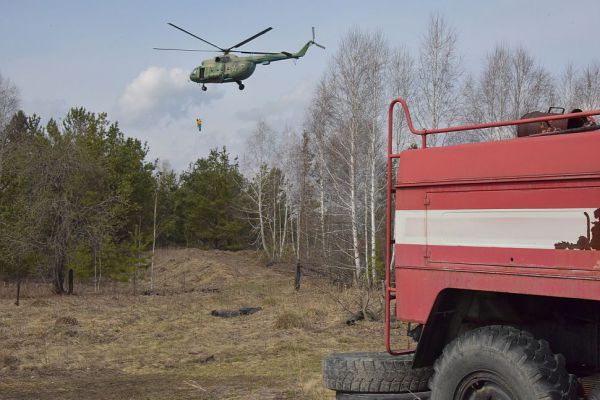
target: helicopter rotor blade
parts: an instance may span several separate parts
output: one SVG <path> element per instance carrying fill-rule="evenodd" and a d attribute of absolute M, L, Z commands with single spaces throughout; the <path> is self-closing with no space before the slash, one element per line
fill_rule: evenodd
<path fill-rule="evenodd" d="M 326 49 L 325 46 L 322 45 L 315 42 L 315 29 L 313 25 L 312 30 L 312 39 L 311 44 L 313 44 L 322 49 Z"/>
<path fill-rule="evenodd" d="M 216 50 L 194 49 L 190 49 L 172 48 L 158 48 L 154 47 L 153 49 L 155 50 L 168 51 L 175 51 L 194 52 L 219 52 Z"/>
<path fill-rule="evenodd" d="M 269 27 L 258 33 L 231 47 L 223 51 L 229 51 L 235 48 L 237 48 L 249 42 L 266 33 L 273 29 L 272 27 Z"/>
<path fill-rule="evenodd" d="M 269 52 L 264 52 L 246 51 L 232 50 L 231 53 L 250 54 L 270 55 L 280 54 L 281 53 Z"/>
<path fill-rule="evenodd" d="M 220 50 L 220 51 L 224 51 L 226 50 L 214 44 L 207 41 L 208 40 L 203 39 L 188 31 L 169 22 L 168 25 L 169 25 L 191 36 Z"/>

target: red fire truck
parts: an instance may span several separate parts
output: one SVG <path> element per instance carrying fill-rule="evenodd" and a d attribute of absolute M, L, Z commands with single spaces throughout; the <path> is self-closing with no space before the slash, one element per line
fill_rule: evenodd
<path fill-rule="evenodd" d="M 600 399 L 600 127 L 593 118 L 600 110 L 564 114 L 532 113 L 519 120 L 420 131 L 413 127 L 406 101 L 398 98 L 390 103 L 388 127 L 388 198 L 386 292 L 386 353 L 334 353 L 323 360 L 325 387 L 337 391 L 337 399 L 527 400 L 572 399 Z M 519 137 L 508 140 L 427 148 L 427 136 L 502 127 L 515 126 Z M 397 104 L 402 105 L 409 130 L 422 137 L 422 148 L 394 154 L 392 147 L 393 112 Z M 410 322 L 408 334 L 418 342 L 416 349 L 399 351 L 392 348 L 390 336 L 392 302 L 397 320 Z"/>

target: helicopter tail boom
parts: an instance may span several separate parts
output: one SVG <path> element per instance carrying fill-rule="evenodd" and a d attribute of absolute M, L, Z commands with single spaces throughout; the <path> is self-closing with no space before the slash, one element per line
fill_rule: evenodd
<path fill-rule="evenodd" d="M 295 58 L 299 58 L 304 56 L 311 45 L 314 45 L 320 48 L 325 49 L 325 46 L 324 46 L 320 44 L 315 41 L 315 29 L 316 28 L 312 27 L 312 40 L 311 40 L 304 45 L 298 52 L 293 54 L 292 57 Z"/>

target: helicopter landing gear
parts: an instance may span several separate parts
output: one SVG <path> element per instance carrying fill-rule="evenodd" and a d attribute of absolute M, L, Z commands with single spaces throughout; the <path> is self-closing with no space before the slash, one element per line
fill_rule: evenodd
<path fill-rule="evenodd" d="M 239 90 L 244 90 L 245 86 L 241 81 L 236 81 L 236 82 L 238 85 Z"/>
<path fill-rule="evenodd" d="M 201 88 L 203 92 L 204 91 L 207 91 L 207 87 L 203 84 Z"/>

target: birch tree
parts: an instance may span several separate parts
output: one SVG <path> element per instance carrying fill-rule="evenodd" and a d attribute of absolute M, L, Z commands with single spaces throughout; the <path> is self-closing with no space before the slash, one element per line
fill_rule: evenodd
<path fill-rule="evenodd" d="M 345 36 L 331 61 L 329 71 L 333 71 L 324 76 L 317 88 L 306 125 L 315 155 L 315 170 L 319 207 L 319 234 L 323 257 L 332 268 L 339 269 L 352 268 L 355 280 L 362 280 L 365 276 L 365 271 L 372 271 L 376 247 L 379 201 L 381 185 L 380 174 L 386 170 L 382 166 L 382 125 L 386 99 L 383 88 L 389 59 L 389 49 L 382 35 L 377 33 L 370 34 L 354 29 Z"/>
<path fill-rule="evenodd" d="M 386 76 L 389 76 L 386 93 L 389 100 L 396 98 L 402 98 L 406 100 L 414 115 L 417 105 L 417 73 L 414 59 L 405 46 L 401 46 L 391 51 L 390 58 L 388 65 L 389 69 Z M 413 134 L 408 129 L 404 112 L 400 106 L 396 106 L 394 110 L 394 151 L 398 153 L 403 150 L 417 144 L 418 136 Z"/>
<path fill-rule="evenodd" d="M 577 103 L 580 105 L 577 107 L 585 110 L 600 109 L 600 62 L 595 62 L 582 70 L 578 76 L 575 83 L 575 98 Z"/>
<path fill-rule="evenodd" d="M 253 133 L 247 141 L 248 153 L 245 158 L 249 177 L 249 183 L 247 187 L 248 202 L 249 206 L 246 211 L 255 236 L 255 241 L 268 257 L 270 261 L 278 261 L 284 256 L 286 248 L 291 207 L 289 199 L 291 190 L 286 174 L 289 169 L 281 160 L 286 152 L 286 144 L 277 138 L 277 133 L 264 121 L 259 121 Z"/>
<path fill-rule="evenodd" d="M 324 259 L 328 259 L 330 255 L 330 247 L 327 223 L 328 219 L 327 215 L 328 211 L 327 203 L 329 202 L 327 189 L 330 185 L 330 179 L 327 173 L 327 167 L 326 163 L 327 155 L 327 144 L 332 134 L 334 125 L 333 118 L 333 110 L 335 106 L 330 84 L 327 78 L 323 77 L 318 83 L 316 91 L 308 111 L 308 116 L 305 129 L 309 138 L 309 144 L 312 148 L 312 152 L 316 155 L 316 176 L 318 192 L 319 216 L 319 224 L 320 246 L 322 255 Z"/>
<path fill-rule="evenodd" d="M 550 74 L 542 67 L 537 64 L 534 59 L 523 47 L 519 47 L 514 52 L 512 56 L 511 66 L 512 74 L 512 103 L 513 119 L 518 119 L 524 114 L 532 111 L 541 110 L 547 110 L 549 104 L 553 102 L 555 94 L 554 83 Z"/>
<path fill-rule="evenodd" d="M 247 170 L 251 176 L 248 188 L 249 196 L 251 203 L 249 212 L 255 216 L 250 220 L 257 235 L 257 241 L 260 243 L 263 250 L 272 259 L 271 251 L 267 245 L 266 228 L 267 221 L 266 208 L 266 187 L 268 176 L 268 165 L 273 160 L 274 150 L 274 133 L 272 129 L 264 120 L 260 120 L 246 144 L 246 151 L 244 161 Z M 252 219 L 257 219 L 258 226 Z"/>
<path fill-rule="evenodd" d="M 370 280 L 375 281 L 376 277 L 375 267 L 377 244 L 377 215 L 382 203 L 381 193 L 384 186 L 385 168 L 383 127 L 386 119 L 385 107 L 387 101 L 385 87 L 387 83 L 386 73 L 389 69 L 388 65 L 390 60 L 389 48 L 382 35 L 378 34 L 372 37 L 368 49 L 367 57 L 371 59 L 369 82 L 372 91 L 368 118 L 372 121 L 367 127 L 368 141 L 368 188 L 364 190 L 368 193 L 368 198 L 365 202 L 365 208 L 368 212 L 368 221 L 369 229 L 365 228 L 365 242 L 370 244 L 365 246 L 365 269 L 371 272 Z"/>
<path fill-rule="evenodd" d="M 552 77 L 545 69 L 537 64 L 532 56 L 522 48 L 513 50 L 503 45 L 498 45 L 486 57 L 484 68 L 478 77 L 469 76 L 465 81 L 462 92 L 461 113 L 461 122 L 468 124 L 518 119 L 527 112 L 536 111 L 545 111 L 552 105 L 555 91 Z M 451 134 L 448 138 L 450 143 L 488 141 L 508 139 L 515 136 L 515 127 L 499 127 L 497 128 Z"/>
<path fill-rule="evenodd" d="M 453 123 L 458 98 L 457 89 L 457 84 L 461 74 L 460 61 L 457 50 L 457 36 L 455 32 L 440 15 L 431 15 L 425 34 L 422 38 L 419 50 L 418 67 L 419 112 L 417 116 L 420 123 L 427 129 L 435 129 Z M 440 142 L 439 135 L 429 135 L 427 140 L 430 145 L 434 146 Z"/>
<path fill-rule="evenodd" d="M 334 57 L 332 68 L 335 72 L 332 78 L 333 91 L 338 108 L 336 118 L 336 132 L 337 136 L 332 149 L 336 152 L 336 168 L 344 167 L 348 174 L 332 173 L 329 166 L 330 174 L 338 187 L 337 194 L 338 206 L 348 211 L 350 222 L 351 244 L 350 253 L 355 271 L 355 279 L 360 280 L 363 274 L 364 265 L 361 259 L 360 236 L 360 204 L 359 189 L 362 161 L 366 155 L 363 151 L 363 145 L 367 144 L 365 140 L 364 130 L 368 113 L 369 101 L 371 97 L 371 89 L 367 83 L 370 73 L 371 61 L 365 56 L 368 52 L 371 37 L 357 30 L 352 30 L 343 38 L 338 51 Z"/>
<path fill-rule="evenodd" d="M 570 62 L 565 68 L 559 78 L 557 86 L 559 103 L 558 105 L 565 107 L 567 112 L 578 107 L 576 96 L 576 81 L 578 72 L 575 66 Z"/>
<path fill-rule="evenodd" d="M 5 78 L 0 73 L 0 175 L 2 174 L 4 154 L 6 150 L 8 138 L 5 129 L 11 118 L 17 111 L 20 103 L 18 89 L 11 81 Z"/>
<path fill-rule="evenodd" d="M 595 62 L 583 68 L 577 68 L 572 64 L 568 64 L 561 75 L 557 86 L 559 102 L 559 105 L 564 106 L 568 112 L 574 109 L 590 110 L 600 108 L 600 62 Z"/>

